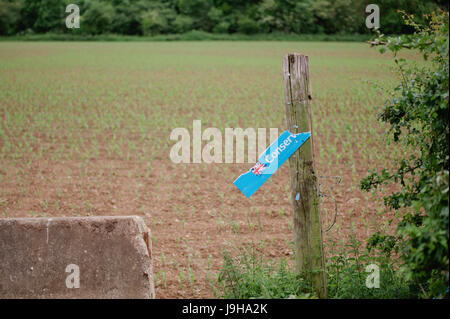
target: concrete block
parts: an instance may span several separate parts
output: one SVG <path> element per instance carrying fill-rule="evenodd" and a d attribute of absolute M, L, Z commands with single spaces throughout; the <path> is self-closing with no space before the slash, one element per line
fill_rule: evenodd
<path fill-rule="evenodd" d="M 121 217 L 69 217 L 47 218 L 12 218 L 0 219 L 0 298 L 155 298 L 153 278 L 150 231 L 139 216 L 123 216 Z"/>

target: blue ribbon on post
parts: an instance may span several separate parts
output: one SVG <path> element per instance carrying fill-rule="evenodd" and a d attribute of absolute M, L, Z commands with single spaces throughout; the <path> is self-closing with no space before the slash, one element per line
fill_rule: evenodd
<path fill-rule="evenodd" d="M 233 184 L 247 197 L 250 198 L 257 189 L 263 185 L 294 152 L 310 138 L 310 132 L 299 133 L 297 134 L 292 134 L 288 131 L 284 131 L 259 157 L 257 163 L 248 172 L 241 175 L 235 180 Z"/>

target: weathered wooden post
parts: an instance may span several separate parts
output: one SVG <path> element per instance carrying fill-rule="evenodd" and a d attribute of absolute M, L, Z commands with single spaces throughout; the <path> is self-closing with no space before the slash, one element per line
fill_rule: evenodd
<path fill-rule="evenodd" d="M 287 129 L 292 133 L 311 132 L 311 138 L 289 158 L 294 225 L 295 252 L 297 271 L 304 273 L 311 282 L 320 298 L 327 298 L 327 286 L 323 250 L 321 216 L 319 208 L 319 199 L 317 178 L 315 173 L 313 147 L 313 137 L 310 106 L 311 92 L 309 74 L 309 61 L 307 56 L 295 53 L 286 55 L 283 59 L 283 75 Z"/>

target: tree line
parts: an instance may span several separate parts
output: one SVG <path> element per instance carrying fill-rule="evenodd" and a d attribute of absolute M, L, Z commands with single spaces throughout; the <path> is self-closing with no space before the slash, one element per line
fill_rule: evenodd
<path fill-rule="evenodd" d="M 365 25 L 366 14 L 365 7 L 373 1 L 367 0 L 187 0 L 0 0 L 0 35 L 9 35 L 41 33 L 71 33 L 95 35 L 106 34 L 140 35 L 179 34 L 194 30 L 222 34 L 240 33 L 245 34 L 267 34 L 271 33 L 294 34 L 362 34 L 370 32 Z M 419 18 L 439 7 L 448 8 L 448 1 L 414 0 L 377 0 L 376 4 L 380 7 L 380 22 L 382 31 L 389 34 L 398 34 L 411 33 L 412 29 L 402 23 L 401 15 L 397 10 L 405 10 Z M 65 23 L 66 17 L 70 14 L 65 12 L 65 7 L 72 2 L 80 7 L 80 29 L 68 29 Z"/>

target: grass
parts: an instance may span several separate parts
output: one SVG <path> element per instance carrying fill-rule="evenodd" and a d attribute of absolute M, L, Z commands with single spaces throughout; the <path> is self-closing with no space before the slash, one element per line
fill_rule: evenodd
<path fill-rule="evenodd" d="M 76 33 L 66 33 L 60 34 L 56 33 L 36 34 L 26 34 L 4 37 L 0 38 L 0 41 L 91 41 L 173 41 L 339 41 L 358 42 L 367 41 L 371 38 L 371 34 L 284 34 L 280 33 L 262 34 L 247 35 L 243 34 L 214 34 L 206 32 L 194 30 L 183 34 L 169 34 L 150 36 L 132 36 L 113 34 L 91 35 L 87 35 Z"/>
<path fill-rule="evenodd" d="M 336 183 L 330 176 L 339 176 L 343 181 L 332 190 L 338 205 L 337 224 L 326 234 L 326 238 L 347 238 L 352 224 L 359 239 L 384 227 L 392 216 L 377 213 L 382 205 L 380 199 L 359 191 L 358 183 L 371 167 L 387 166 L 401 149 L 384 147 L 383 127 L 377 120 L 377 107 L 384 99 L 383 92 L 373 88 L 373 81 L 388 87 L 395 81 L 390 70 L 392 60 L 363 43 L 323 42 L 228 41 L 198 42 L 193 41 L 159 42 L 14 42 L 0 41 L 0 215 L 9 217 L 46 216 L 136 215 L 149 216 L 154 242 L 155 273 L 162 269 L 157 294 L 161 297 L 180 297 L 173 294 L 182 285 L 181 297 L 212 297 L 202 278 L 221 269 L 222 257 L 217 252 L 231 243 L 240 246 L 249 240 L 272 241 L 273 259 L 279 259 L 292 237 L 292 218 L 289 187 L 289 170 L 285 164 L 249 201 L 232 185 L 234 179 L 252 164 L 173 164 L 168 154 L 174 142 L 169 140 L 170 131 L 179 126 L 192 131 L 193 119 L 202 119 L 202 128 L 217 127 L 223 132 L 226 127 L 285 129 L 281 65 L 282 56 L 289 52 L 299 52 L 310 56 L 313 101 L 312 105 L 316 163 L 322 189 L 326 191 Z M 333 220 L 335 204 L 331 197 L 323 197 L 320 205 L 329 212 L 324 222 L 329 226 Z M 193 292 L 187 283 L 195 280 L 203 289 Z M 192 268 L 187 268 L 186 249 L 192 254 Z M 189 238 L 189 244 L 184 244 L 184 238 Z"/>
<path fill-rule="evenodd" d="M 328 297 L 334 299 L 395 299 L 416 298 L 419 294 L 419 287 L 403 278 L 395 259 L 389 257 L 384 253 L 370 251 L 367 247 L 362 248 L 362 243 L 354 238 L 348 244 L 341 248 L 337 254 L 329 258 L 326 267 L 327 271 Z M 274 260 L 267 259 L 261 251 L 250 245 L 250 249 L 242 249 L 234 259 L 229 252 L 225 251 L 223 265 L 218 275 L 215 290 L 218 297 L 244 299 L 255 298 L 300 299 L 317 298 L 305 275 L 300 274 L 293 269 L 291 259 L 285 258 Z M 370 288 L 366 286 L 366 281 L 369 274 L 366 270 L 367 265 L 377 265 L 379 269 L 379 287 Z M 336 247 L 330 247 L 332 251 Z"/>

